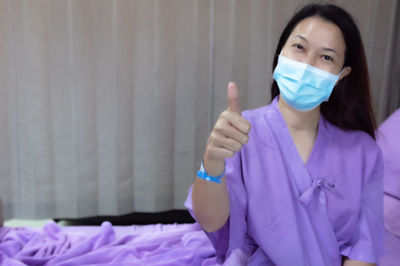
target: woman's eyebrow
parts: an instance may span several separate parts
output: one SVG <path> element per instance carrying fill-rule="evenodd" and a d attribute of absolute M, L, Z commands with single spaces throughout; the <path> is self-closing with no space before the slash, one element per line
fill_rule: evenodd
<path fill-rule="evenodd" d="M 339 55 L 339 53 L 335 50 L 333 48 L 323 47 L 323 50 L 326 51 L 335 53 L 338 57 Z"/>
<path fill-rule="evenodd" d="M 295 37 L 297 37 L 308 43 L 308 40 L 304 37 L 300 35 L 296 35 Z"/>

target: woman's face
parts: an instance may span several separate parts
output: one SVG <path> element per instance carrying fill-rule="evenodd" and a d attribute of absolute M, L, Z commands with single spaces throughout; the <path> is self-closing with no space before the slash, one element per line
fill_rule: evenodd
<path fill-rule="evenodd" d="M 305 63 L 334 74 L 340 73 L 344 65 L 346 47 L 344 39 L 340 29 L 335 24 L 316 16 L 305 19 L 299 22 L 291 33 L 282 50 L 282 55 L 289 58 L 300 62 Z M 340 78 L 341 78 L 350 73 L 350 67 L 346 67 L 343 72 Z"/>

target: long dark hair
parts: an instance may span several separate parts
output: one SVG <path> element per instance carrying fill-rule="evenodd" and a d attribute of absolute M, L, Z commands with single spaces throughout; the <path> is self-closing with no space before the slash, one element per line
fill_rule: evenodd
<path fill-rule="evenodd" d="M 371 102 L 369 77 L 367 63 L 363 43 L 358 29 L 350 14 L 338 6 L 330 4 L 309 4 L 296 13 L 289 22 L 282 33 L 277 47 L 275 53 L 273 64 L 273 71 L 277 64 L 279 54 L 286 42 L 290 34 L 299 22 L 308 17 L 317 16 L 325 20 L 333 23 L 339 27 L 345 40 L 346 48 L 344 66 L 350 66 L 352 70 L 350 74 L 340 80 L 334 89 L 330 97 L 329 101 L 321 104 L 321 112 L 326 119 L 331 123 L 343 129 L 360 130 L 365 132 L 375 139 L 376 122 Z M 275 79 L 271 86 L 271 99 L 274 99 L 279 93 L 279 89 Z"/>

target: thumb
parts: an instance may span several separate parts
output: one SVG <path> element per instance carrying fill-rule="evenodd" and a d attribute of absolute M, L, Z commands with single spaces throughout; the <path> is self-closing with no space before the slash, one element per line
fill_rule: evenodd
<path fill-rule="evenodd" d="M 237 85 L 233 82 L 229 82 L 228 87 L 227 93 L 227 97 L 229 102 L 229 110 L 236 113 L 241 114 L 241 111 L 239 101 L 239 94 Z"/>

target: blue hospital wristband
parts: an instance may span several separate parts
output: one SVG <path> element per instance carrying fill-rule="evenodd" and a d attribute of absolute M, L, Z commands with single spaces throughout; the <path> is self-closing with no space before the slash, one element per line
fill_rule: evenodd
<path fill-rule="evenodd" d="M 205 180 L 209 182 L 222 183 L 220 179 L 222 179 L 224 177 L 225 173 L 225 168 L 223 172 L 220 176 L 215 177 L 208 175 L 204 168 L 203 162 L 201 162 L 200 170 L 197 173 L 197 177 Z"/>

